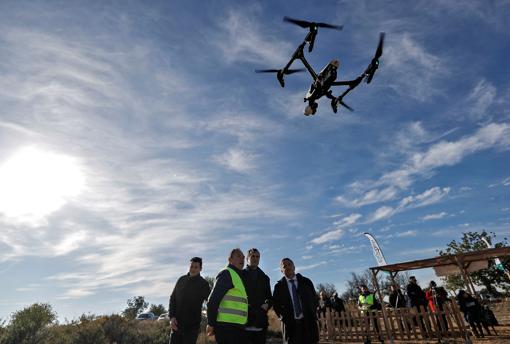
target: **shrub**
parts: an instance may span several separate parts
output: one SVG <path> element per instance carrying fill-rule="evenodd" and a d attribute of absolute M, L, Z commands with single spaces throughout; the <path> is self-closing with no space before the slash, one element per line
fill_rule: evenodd
<path fill-rule="evenodd" d="M 0 341 L 1 344 L 34 344 L 44 342 L 48 335 L 48 327 L 56 318 L 56 313 L 54 312 L 49 304 L 41 304 L 37 303 L 32 305 L 14 313 L 11 317 L 11 323 L 6 327 L 3 335 Z"/>

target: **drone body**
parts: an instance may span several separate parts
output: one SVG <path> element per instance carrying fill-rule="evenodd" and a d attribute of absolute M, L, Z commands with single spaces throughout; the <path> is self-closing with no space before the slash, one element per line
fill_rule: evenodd
<path fill-rule="evenodd" d="M 301 61 L 311 76 L 313 80 L 309 90 L 304 99 L 308 104 L 304 112 L 304 116 L 315 115 L 318 105 L 317 100 L 324 96 L 330 99 L 333 112 L 337 112 L 339 104 L 352 111 L 354 110 L 343 102 L 343 97 L 353 89 L 355 88 L 365 79 L 367 84 L 371 82 L 374 75 L 379 66 L 379 59 L 383 53 L 384 33 L 381 33 L 378 46 L 375 54 L 371 62 L 362 74 L 354 80 L 336 81 L 338 68 L 340 64 L 338 60 L 333 60 L 327 65 L 317 74 L 307 61 L 304 55 L 304 48 L 308 43 L 309 47 L 307 51 L 312 52 L 315 40 L 319 27 L 341 30 L 343 26 L 339 26 L 323 23 L 316 23 L 284 17 L 284 21 L 292 23 L 305 28 L 309 28 L 309 32 L 302 43 L 298 47 L 285 67 L 281 69 L 277 69 L 255 70 L 259 73 L 276 73 L 281 87 L 285 86 L 284 76 L 305 70 L 303 69 L 289 69 L 293 62 L 297 59 Z M 349 86 L 346 90 L 337 97 L 333 96 L 331 86 Z"/>

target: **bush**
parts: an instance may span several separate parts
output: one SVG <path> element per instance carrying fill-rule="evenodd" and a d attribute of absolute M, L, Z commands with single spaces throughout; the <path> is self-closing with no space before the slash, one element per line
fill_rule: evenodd
<path fill-rule="evenodd" d="M 41 344 L 73 344 L 76 340 L 75 325 L 52 325 L 47 330 L 47 336 Z"/>
<path fill-rule="evenodd" d="M 45 341 L 48 335 L 48 327 L 56 318 L 56 313 L 54 312 L 49 304 L 41 304 L 37 303 L 32 305 L 14 313 L 11 317 L 11 323 L 6 327 L 3 335 L 0 341 L 1 344 L 35 344 Z"/>
<path fill-rule="evenodd" d="M 92 343 L 97 344 L 109 344 L 105 335 L 105 331 L 98 321 L 86 321 L 77 325 L 76 338 L 74 343 L 79 344 L 88 344 Z"/>
<path fill-rule="evenodd" d="M 168 344 L 170 336 L 170 328 L 168 322 L 146 321 L 135 321 L 115 314 L 108 316 L 82 315 L 79 319 L 67 324 L 60 325 L 55 323 L 56 315 L 48 304 L 35 304 L 13 314 L 11 322 L 7 327 L 0 320 L 0 344 L 87 344 L 91 343 L 98 344 L 108 343 L 151 344 Z"/>
<path fill-rule="evenodd" d="M 106 336 L 108 340 L 112 343 L 116 342 L 119 343 L 133 343 L 137 342 L 138 335 L 136 330 L 137 326 L 136 322 L 115 314 L 101 318 L 103 328 Z"/>

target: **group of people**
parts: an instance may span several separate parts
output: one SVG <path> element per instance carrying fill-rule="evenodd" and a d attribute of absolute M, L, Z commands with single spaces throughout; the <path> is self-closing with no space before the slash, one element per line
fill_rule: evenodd
<path fill-rule="evenodd" d="M 202 258 L 195 257 L 191 259 L 188 273 L 179 278 L 170 297 L 169 310 L 171 333 L 170 344 L 195 344 L 200 330 L 202 303 L 207 300 L 207 335 L 214 336 L 218 344 L 262 344 L 266 342 L 266 334 L 268 326 L 268 310 L 272 308 L 282 323 L 284 342 L 288 344 L 316 344 L 319 340 L 319 332 L 317 322 L 317 311 L 319 307 L 319 301 L 312 281 L 296 272 L 294 262 L 289 258 L 280 259 L 280 269 L 283 276 L 276 284 L 271 292 L 270 279 L 259 267 L 260 253 L 255 247 L 247 251 L 245 265 L 245 255 L 239 248 L 235 248 L 229 254 L 227 267 L 220 271 L 211 290 L 209 284 L 200 274 L 202 267 Z M 336 304 L 340 304 L 337 296 Z"/>
<path fill-rule="evenodd" d="M 335 292 L 330 298 L 323 291 L 317 296 L 315 288 L 311 280 L 295 272 L 294 262 L 289 257 L 280 260 L 280 270 L 283 275 L 271 291 L 270 278 L 259 268 L 260 252 L 256 248 L 248 249 L 246 256 L 238 247 L 229 252 L 228 265 L 218 273 L 212 291 L 207 281 L 200 274 L 202 267 L 202 259 L 198 257 L 191 258 L 188 273 L 179 278 L 170 297 L 169 310 L 171 333 L 170 344 L 196 344 L 200 330 L 203 303 L 207 300 L 207 336 L 215 336 L 217 344 L 265 344 L 268 325 L 268 311 L 272 308 L 281 321 L 284 343 L 289 344 L 316 344 L 319 340 L 319 331 L 317 319 L 330 311 L 341 313 L 345 311 L 344 303 Z M 425 291 L 419 286 L 415 277 L 410 276 L 405 295 L 396 283 L 389 286 L 389 307 L 394 308 L 412 307 L 420 311 L 428 308 L 436 316 L 443 332 L 448 330 L 448 322 L 444 313 L 439 314 L 444 308 L 444 304 L 449 301 L 446 290 L 432 281 Z M 481 318 L 481 307 L 477 300 L 461 289 L 457 298 L 461 310 L 476 336 L 483 336 L 482 323 L 489 335 L 489 329 Z M 370 323 L 369 311 L 382 309 L 381 303 L 365 284 L 359 287 L 358 306 L 377 335 L 382 342 L 380 331 L 377 322 Z M 415 324 L 425 328 L 422 315 L 418 315 L 413 320 Z"/>
<path fill-rule="evenodd" d="M 419 311 L 423 309 L 428 309 L 432 313 L 442 313 L 436 318 L 442 332 L 448 331 L 448 322 L 445 313 L 443 313 L 445 303 L 450 301 L 446 290 L 442 287 L 438 286 L 434 281 L 430 281 L 428 289 L 424 290 L 418 284 L 415 276 L 411 276 L 406 287 L 406 296 L 397 284 L 390 285 L 389 290 L 389 306 L 392 308 L 415 308 Z M 460 309 L 473 331 L 476 337 L 484 337 L 482 326 L 490 336 L 489 325 L 497 324 L 497 321 L 491 311 L 486 311 L 491 319 L 487 320 L 484 315 L 483 309 L 477 299 L 467 292 L 463 290 L 459 290 L 456 299 Z M 375 309 L 378 303 L 374 295 L 369 292 L 366 286 L 361 286 L 359 305 L 361 309 Z M 414 319 L 415 322 L 419 321 L 424 329 L 423 317 L 419 316 Z M 377 324 L 374 324 L 374 330 L 378 333 Z M 367 303 L 365 300 L 375 300 Z"/>

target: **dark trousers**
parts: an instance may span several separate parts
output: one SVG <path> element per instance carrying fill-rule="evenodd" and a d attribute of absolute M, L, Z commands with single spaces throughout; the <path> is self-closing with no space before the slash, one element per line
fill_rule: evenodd
<path fill-rule="evenodd" d="M 296 320 L 295 324 L 289 329 L 288 338 L 286 342 L 284 339 L 284 343 L 289 344 L 316 344 L 316 340 L 312 342 L 309 338 L 311 334 L 306 332 L 309 331 L 305 322 L 302 318 L 301 320 Z"/>
<path fill-rule="evenodd" d="M 219 344 L 240 344 L 246 342 L 245 337 L 245 329 L 239 326 L 222 324 L 217 324 L 214 328 L 216 343 Z"/>
<path fill-rule="evenodd" d="M 195 328 L 187 329 L 180 329 L 177 331 L 172 331 L 170 339 L 170 344 L 196 344 L 199 332 L 200 327 L 193 327 Z"/>
<path fill-rule="evenodd" d="M 246 344 L 265 344 L 266 342 L 266 337 L 267 329 L 264 329 L 260 331 L 249 331 L 247 330 L 245 334 L 246 338 Z"/>

